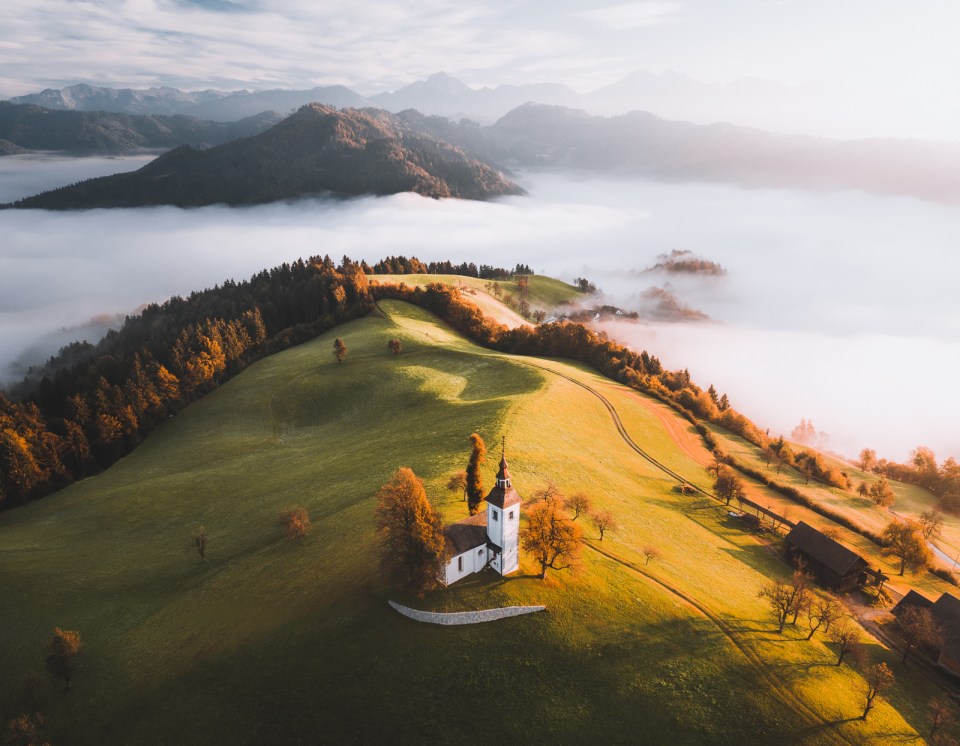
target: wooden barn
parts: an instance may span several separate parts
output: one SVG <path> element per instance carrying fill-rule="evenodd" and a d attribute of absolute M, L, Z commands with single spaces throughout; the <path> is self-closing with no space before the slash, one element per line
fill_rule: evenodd
<path fill-rule="evenodd" d="M 942 667 L 954 675 L 960 676 L 960 600 L 949 593 L 943 593 L 935 603 L 912 589 L 890 610 L 894 616 L 899 616 L 905 608 L 913 607 L 923 609 L 928 609 L 942 631 L 942 642 L 939 647 L 923 651 L 928 655 L 932 654 L 933 659 Z"/>
<path fill-rule="evenodd" d="M 905 609 L 909 607 L 914 607 L 922 609 L 929 609 L 933 606 L 934 602 L 912 589 L 890 610 L 895 617 L 899 617 L 900 613 Z"/>
<path fill-rule="evenodd" d="M 850 591 L 867 583 L 869 578 L 876 575 L 865 560 L 847 547 L 802 521 L 790 531 L 785 540 L 787 544 L 789 556 L 794 565 L 802 562 L 807 571 L 814 575 L 821 585 L 842 592 Z"/>

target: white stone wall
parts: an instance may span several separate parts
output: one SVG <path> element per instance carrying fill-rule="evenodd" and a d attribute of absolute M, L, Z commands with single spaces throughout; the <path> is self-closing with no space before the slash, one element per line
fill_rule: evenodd
<path fill-rule="evenodd" d="M 399 613 L 407 617 L 421 622 L 445 625 L 460 625 L 482 623 L 546 610 L 546 606 L 514 606 L 468 612 L 456 612 L 450 613 L 430 612 L 415 610 L 392 601 L 388 601 L 389 605 Z"/>

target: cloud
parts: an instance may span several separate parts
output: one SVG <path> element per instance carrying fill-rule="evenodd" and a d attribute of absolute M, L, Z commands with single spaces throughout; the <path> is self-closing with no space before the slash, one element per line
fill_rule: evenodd
<path fill-rule="evenodd" d="M 390 254 L 416 255 L 424 260 L 465 260 L 511 266 L 524 261 L 538 271 L 567 279 L 586 275 L 620 306 L 639 307 L 643 292 L 663 279 L 629 272 L 651 266 L 659 255 L 679 247 L 722 264 L 729 272 L 722 278 L 671 276 L 672 291 L 681 303 L 708 313 L 714 323 L 622 326 L 613 332 L 661 357 L 669 367 L 688 367 L 698 382 L 715 384 L 761 426 L 786 432 L 804 416 L 833 436 L 832 444 L 850 455 L 869 445 L 889 457 L 901 458 L 922 441 L 942 456 L 960 456 L 956 427 L 960 404 L 948 376 L 960 368 L 960 312 L 954 287 L 960 268 L 954 237 L 960 234 L 960 214 L 955 209 L 911 200 L 850 193 L 809 193 L 520 174 L 531 196 L 492 203 L 429 200 L 410 194 L 332 202 L 308 202 L 247 208 L 157 209 L 59 213 L 0 211 L 0 369 L 36 338 L 61 328 L 82 325 L 97 314 L 128 314 L 146 302 L 156 302 L 301 257 L 319 254 L 376 260 Z M 60 165 L 53 160 L 48 178 L 56 178 Z"/>
<path fill-rule="evenodd" d="M 645 2 L 636 2 L 612 6 L 576 13 L 576 17 L 595 23 L 613 30 L 627 30 L 650 26 L 657 26 L 665 23 L 677 21 L 683 9 L 683 4 L 676 2 L 653 0 Z"/>

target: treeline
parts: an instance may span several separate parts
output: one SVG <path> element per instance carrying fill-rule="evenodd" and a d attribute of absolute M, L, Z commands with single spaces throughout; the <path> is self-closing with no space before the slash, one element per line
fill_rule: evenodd
<path fill-rule="evenodd" d="M 877 458 L 874 449 L 865 449 L 860 453 L 859 464 L 863 470 L 874 472 L 887 478 L 920 486 L 941 497 L 941 507 L 952 512 L 960 512 L 960 463 L 950 456 L 939 465 L 933 450 L 924 446 L 919 446 L 911 452 L 910 462 L 902 463 Z"/>
<path fill-rule="evenodd" d="M 316 257 L 262 271 L 244 283 L 229 281 L 217 287 L 149 306 L 91 348 L 71 346 L 47 364 L 48 375 L 34 385 L 24 401 L 11 401 L 0 394 L 0 509 L 8 508 L 50 492 L 83 477 L 100 471 L 128 452 L 163 419 L 239 372 L 250 362 L 312 338 L 338 324 L 365 315 L 373 307 L 366 276 L 360 266 L 345 257 L 338 267 L 329 257 Z"/>
<path fill-rule="evenodd" d="M 458 275 L 484 279 L 504 280 L 517 275 L 530 275 L 534 274 L 528 265 L 518 263 L 513 270 L 482 264 L 478 267 L 475 263 L 469 262 L 454 264 L 449 261 L 425 263 L 415 257 L 407 258 L 403 256 L 390 256 L 372 265 L 363 262 L 361 266 L 366 274 L 437 274 Z"/>

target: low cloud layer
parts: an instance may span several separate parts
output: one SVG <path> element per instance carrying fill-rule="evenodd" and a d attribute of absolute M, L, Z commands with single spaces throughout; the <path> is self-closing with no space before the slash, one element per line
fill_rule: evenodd
<path fill-rule="evenodd" d="M 531 196 L 490 203 L 427 200 L 413 195 L 250 208 L 158 209 L 72 213 L 0 212 L 0 369 L 44 334 L 79 325 L 100 314 L 128 314 L 144 303 L 162 300 L 303 256 L 326 254 L 374 260 L 390 254 L 416 255 L 424 260 L 455 259 L 511 266 L 519 262 L 568 280 L 585 275 L 619 305 L 638 308 L 643 292 L 663 279 L 631 272 L 653 265 L 659 255 L 679 247 L 724 265 L 728 273 L 722 277 L 670 276 L 671 290 L 683 304 L 707 313 L 712 323 L 617 326 L 610 331 L 656 354 L 670 367 L 688 367 L 701 384 L 715 384 L 761 426 L 786 432 L 804 416 L 831 435 L 833 448 L 851 454 L 868 445 L 893 458 L 905 458 L 910 448 L 924 442 L 942 456 L 960 454 L 955 424 L 960 408 L 951 377 L 960 366 L 960 309 L 953 286 L 960 264 L 953 242 L 960 233 L 960 211 L 910 200 L 849 193 L 819 194 L 690 185 L 684 186 L 520 175 Z"/>

